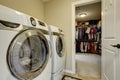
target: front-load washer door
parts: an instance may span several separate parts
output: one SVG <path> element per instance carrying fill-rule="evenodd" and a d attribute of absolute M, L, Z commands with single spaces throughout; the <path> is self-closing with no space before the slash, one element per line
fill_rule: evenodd
<path fill-rule="evenodd" d="M 17 35 L 15 37 L 11 43 L 9 47 L 8 52 L 7 58 L 8 64 L 10 71 L 14 77 L 15 77 L 20 80 L 30 80 L 36 77 L 42 73 L 42 72 L 46 66 L 47 62 L 48 62 L 49 54 L 49 47 L 48 42 L 46 38 L 39 30 L 33 29 L 28 29 L 26 30 L 25 30 L 21 32 Z"/>
<path fill-rule="evenodd" d="M 57 39 L 56 40 L 56 50 L 59 57 L 65 56 L 64 55 L 64 42 L 63 44 L 64 40 L 63 42 L 63 36 L 62 35 L 58 35 Z"/>

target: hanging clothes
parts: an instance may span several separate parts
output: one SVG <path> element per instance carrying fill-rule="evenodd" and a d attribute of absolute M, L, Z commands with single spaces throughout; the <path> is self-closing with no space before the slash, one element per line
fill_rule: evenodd
<path fill-rule="evenodd" d="M 94 42 L 94 53 L 98 52 L 97 51 L 97 46 L 98 46 L 96 42 Z"/>
<path fill-rule="evenodd" d="M 90 28 L 90 38 L 88 39 L 92 40 L 94 37 L 94 28 Z"/>
<path fill-rule="evenodd" d="M 84 52 L 87 52 L 88 46 L 88 42 L 84 42 L 85 49 Z"/>
<path fill-rule="evenodd" d="M 81 52 L 80 48 L 81 49 L 80 47 L 81 43 L 81 42 L 77 42 L 76 45 L 76 52 Z"/>
<path fill-rule="evenodd" d="M 79 40 L 82 39 L 82 29 L 80 28 L 78 28 L 79 32 L 78 33 L 78 38 Z"/>
<path fill-rule="evenodd" d="M 83 26 L 82 28 L 82 39 L 84 39 L 85 32 L 85 28 Z"/>
<path fill-rule="evenodd" d="M 91 33 L 90 32 L 90 27 L 88 27 L 86 31 L 87 34 Z"/>
<path fill-rule="evenodd" d="M 84 42 L 80 42 L 82 43 L 79 45 L 81 45 L 80 48 L 81 52 L 84 52 Z"/>
<path fill-rule="evenodd" d="M 76 41 L 76 52 L 87 53 L 100 53 L 101 51 L 101 27 L 100 23 L 98 24 L 99 26 L 98 28 L 97 25 L 98 21 L 93 20 L 92 19 L 88 25 L 88 23 L 84 24 L 82 24 L 78 27 L 77 27 L 75 35 Z"/>
<path fill-rule="evenodd" d="M 78 32 L 79 32 L 77 28 L 75 35 L 75 39 L 78 40 Z"/>

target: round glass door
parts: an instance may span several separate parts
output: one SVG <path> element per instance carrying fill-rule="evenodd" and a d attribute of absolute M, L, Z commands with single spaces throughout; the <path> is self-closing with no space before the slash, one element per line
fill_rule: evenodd
<path fill-rule="evenodd" d="M 32 79 L 38 76 L 44 69 L 48 61 L 49 56 L 49 52 L 48 43 L 46 39 L 42 33 L 38 30 L 34 29 L 30 29 L 23 31 L 18 34 L 14 39 L 10 45 L 8 51 L 7 60 L 8 58 L 8 65 L 12 74 L 17 78 L 21 80 L 25 80 Z"/>
<path fill-rule="evenodd" d="M 60 34 L 57 38 L 56 43 L 56 49 L 59 56 L 62 57 L 64 55 L 63 52 L 64 48 L 62 35 L 61 37 Z"/>

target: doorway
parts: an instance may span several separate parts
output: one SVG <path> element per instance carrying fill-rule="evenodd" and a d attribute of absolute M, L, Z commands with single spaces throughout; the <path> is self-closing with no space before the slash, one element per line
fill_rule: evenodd
<path fill-rule="evenodd" d="M 76 48 L 73 48 L 73 57 L 74 55 L 73 60 L 74 65 L 73 68 L 74 68 L 73 71 L 75 71 L 76 74 L 88 76 L 93 77 L 100 78 L 101 76 L 101 55 L 100 57 L 101 53 L 101 34 L 99 34 L 101 30 L 100 31 L 101 25 L 100 26 L 101 22 L 101 3 L 100 1 L 96 1 L 90 0 L 92 1 L 81 1 L 77 3 L 75 3 L 72 5 L 72 9 L 74 12 L 72 16 L 73 20 L 72 18 L 72 24 L 73 28 L 72 35 L 73 44 L 72 45 Z M 98 33 L 97 34 L 98 27 L 99 29 Z M 96 38 L 99 37 L 99 40 Z M 92 33 L 93 30 L 93 35 Z M 85 8 L 86 6 L 86 10 Z M 93 13 L 93 17 L 92 15 Z M 81 19 L 80 17 L 81 15 Z"/>

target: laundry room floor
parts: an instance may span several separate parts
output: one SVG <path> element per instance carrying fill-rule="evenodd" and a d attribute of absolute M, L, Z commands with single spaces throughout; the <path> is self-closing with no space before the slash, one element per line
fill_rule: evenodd
<path fill-rule="evenodd" d="M 75 74 L 66 73 L 64 74 L 70 76 L 83 80 L 100 80 L 102 79 L 98 78 L 86 76 Z M 70 80 L 70 79 L 66 79 L 69 80 Z M 72 80 L 73 79 L 71 79 L 71 80 Z"/>
<path fill-rule="evenodd" d="M 80 80 L 80 79 L 83 80 L 102 80 L 100 79 L 101 77 L 101 56 L 96 54 L 89 54 L 91 53 L 87 54 L 85 53 L 83 54 L 77 53 L 76 56 L 76 74 L 65 73 L 65 75 L 71 76 L 79 79 L 70 79 L 71 78 L 67 79 L 64 80 Z"/>
<path fill-rule="evenodd" d="M 77 55 L 76 53 L 76 74 L 79 74 L 80 75 L 92 77 L 99 78 L 101 77 L 101 56 L 96 54 L 82 54 L 78 53 Z"/>

